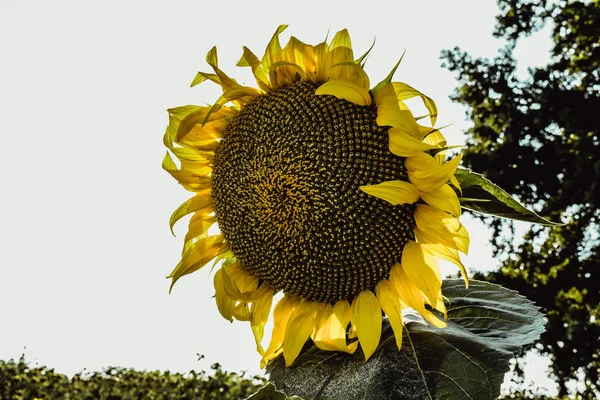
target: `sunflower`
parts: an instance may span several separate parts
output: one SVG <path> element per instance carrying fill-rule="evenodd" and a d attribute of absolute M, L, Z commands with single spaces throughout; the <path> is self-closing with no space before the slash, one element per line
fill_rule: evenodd
<path fill-rule="evenodd" d="M 168 150 L 162 167 L 195 196 L 179 206 L 170 219 L 171 228 L 181 218 L 192 213 L 180 261 L 170 275 L 172 286 L 181 277 L 213 262 L 216 307 L 226 320 L 249 321 L 264 366 L 282 353 L 288 366 L 294 362 L 309 337 L 319 349 L 354 353 L 359 344 L 367 361 L 379 345 L 383 311 L 392 326 L 399 349 L 402 341 L 402 309 L 412 308 L 433 325 L 443 329 L 446 310 L 441 292 L 441 275 L 436 258 L 457 264 L 469 284 L 458 252 L 467 253 L 470 237 L 459 219 L 461 209 L 457 193 L 461 190 L 454 174 L 462 156 L 446 160 L 447 144 L 439 129 L 433 128 L 438 113 L 434 101 L 409 85 L 391 80 L 400 60 L 384 80 L 372 88 L 363 67 L 369 51 L 355 60 L 348 30 L 340 30 L 331 41 L 309 46 L 294 37 L 282 48 L 278 36 L 287 26 L 278 27 L 261 60 L 245 46 L 238 66 L 250 67 L 259 88 L 241 86 L 219 68 L 216 48 L 212 48 L 205 58 L 215 73 L 199 72 L 191 86 L 209 80 L 221 86 L 224 92 L 212 106 L 184 106 L 169 110 L 169 125 L 163 139 Z M 404 101 L 413 97 L 421 99 L 429 114 L 416 119 Z M 273 327 L 269 346 L 263 347 L 264 329 L 273 307 Z M 431 127 L 418 123 L 426 117 Z M 178 167 L 170 154 L 179 159 Z"/>

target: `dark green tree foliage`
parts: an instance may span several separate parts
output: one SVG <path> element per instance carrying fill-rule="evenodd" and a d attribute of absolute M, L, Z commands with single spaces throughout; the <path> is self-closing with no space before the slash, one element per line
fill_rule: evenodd
<path fill-rule="evenodd" d="M 249 396 L 264 384 L 264 377 L 248 377 L 223 371 L 219 364 L 212 365 L 210 374 L 192 371 L 186 374 L 154 371 L 138 371 L 130 369 L 109 367 L 100 372 L 77 374 L 71 379 L 46 367 L 30 367 L 22 357 L 18 362 L 11 360 L 7 362 L 0 360 L 0 399 L 21 400 L 47 399 L 86 400 L 135 400 L 139 399 L 160 400 L 192 399 L 207 400 L 239 400 Z"/>
<path fill-rule="evenodd" d="M 453 95 L 453 100 L 468 106 L 468 116 L 475 124 L 467 133 L 469 147 L 465 153 L 465 163 L 551 220 L 567 222 L 564 226 L 553 228 L 531 225 L 522 245 L 513 249 L 514 231 L 509 220 L 489 220 L 494 232 L 494 254 L 503 260 L 503 269 L 488 275 L 487 279 L 518 291 L 540 305 L 548 318 L 547 330 L 537 345 L 541 352 L 550 356 L 561 396 L 568 394 L 567 383 L 583 373 L 579 398 L 591 398 L 600 391 L 600 231 L 598 223 L 600 210 L 600 1 L 497 0 L 500 8 L 494 35 L 507 39 L 507 46 L 492 60 L 474 58 L 457 48 L 442 53 L 446 66 L 458 75 L 460 86 Z M 529 70 L 529 79 L 521 80 L 515 76 L 516 64 L 512 52 L 519 41 L 545 25 L 551 23 L 553 43 L 550 62 L 546 66 Z"/>

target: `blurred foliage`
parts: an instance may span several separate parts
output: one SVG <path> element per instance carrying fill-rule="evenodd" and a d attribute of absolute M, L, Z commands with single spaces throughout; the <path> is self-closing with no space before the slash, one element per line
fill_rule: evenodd
<path fill-rule="evenodd" d="M 212 365 L 210 374 L 192 371 L 186 374 L 155 371 L 138 371 L 131 369 L 108 367 L 101 372 L 79 373 L 70 378 L 47 367 L 30 367 L 22 356 L 19 361 L 0 361 L 0 399 L 11 400 L 55 399 L 76 400 L 132 400 L 136 399 L 161 400 L 189 399 L 212 400 L 238 400 L 248 397 L 265 383 L 264 378 L 258 376 L 246 377 L 244 373 L 238 374 L 223 371 L 218 363 Z"/>
<path fill-rule="evenodd" d="M 547 331 L 536 346 L 540 353 L 550 356 L 552 372 L 558 384 L 560 398 L 569 394 L 582 399 L 597 398 L 600 388 L 600 235 L 598 222 L 600 215 L 600 62 L 600 1 L 498 0 L 499 10 L 494 36 L 506 39 L 506 45 L 493 60 L 472 57 L 458 48 L 442 52 L 445 66 L 458 74 L 459 86 L 453 95 L 453 100 L 468 107 L 467 113 L 474 125 L 466 132 L 469 146 L 463 159 L 465 164 L 516 196 L 543 216 L 566 224 L 555 229 L 532 225 L 523 237 L 517 237 L 511 220 L 485 220 L 493 229 L 493 251 L 503 262 L 502 269 L 484 278 L 519 291 L 540 306 L 548 318 Z M 527 80 L 516 77 L 516 62 L 513 52 L 518 43 L 528 44 L 526 37 L 547 25 L 551 28 L 553 44 L 547 65 L 530 69 Z M 533 393 L 522 388 L 510 398 L 532 398 Z M 515 239 L 522 243 L 514 246 Z"/>

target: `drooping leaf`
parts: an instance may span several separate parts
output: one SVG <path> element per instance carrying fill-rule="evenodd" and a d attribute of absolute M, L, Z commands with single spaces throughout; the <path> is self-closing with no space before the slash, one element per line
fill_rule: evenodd
<path fill-rule="evenodd" d="M 371 398 L 385 400 L 390 399 L 475 399 L 482 400 L 498 398 L 504 375 L 509 369 L 509 361 L 520 349 L 536 340 L 544 329 L 542 316 L 535 305 L 516 293 L 497 285 L 479 281 L 471 281 L 469 289 L 465 289 L 463 280 L 446 280 L 443 286 L 443 294 L 448 300 L 448 326 L 442 329 L 434 328 L 417 315 L 408 315 L 404 333 L 402 349 L 398 351 L 393 332 L 387 320 L 384 321 L 380 345 L 368 362 L 364 363 L 364 357 L 361 351 L 351 354 L 321 351 L 309 342 L 291 367 L 285 368 L 282 357 L 273 361 L 267 368 L 271 380 L 285 393 L 298 395 L 307 400 L 314 399 L 346 400 Z"/>
<path fill-rule="evenodd" d="M 466 169 L 456 169 L 455 176 L 459 182 L 463 193 L 458 195 L 462 207 L 474 211 L 495 216 L 529 222 L 545 225 L 560 225 L 562 224 L 550 221 L 523 206 L 508 193 L 481 175 Z"/>

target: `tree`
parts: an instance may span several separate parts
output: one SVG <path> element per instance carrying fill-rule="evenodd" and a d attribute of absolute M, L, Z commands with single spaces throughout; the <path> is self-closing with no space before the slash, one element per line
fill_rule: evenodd
<path fill-rule="evenodd" d="M 264 377 L 247 377 L 222 370 L 218 363 L 211 366 L 212 373 L 190 371 L 186 374 L 154 371 L 138 371 L 131 369 L 109 367 L 100 372 L 75 374 L 71 379 L 46 367 L 31 367 L 22 356 L 19 361 L 0 361 L 0 399 L 24 400 L 45 399 L 90 400 L 95 399 L 118 400 L 148 399 L 161 400 L 193 399 L 214 400 L 235 400 L 248 397 L 264 383 Z"/>
<path fill-rule="evenodd" d="M 492 220 L 494 253 L 504 262 L 501 269 L 488 275 L 487 279 L 518 291 L 541 306 L 548 319 L 547 329 L 537 346 L 541 353 L 550 356 L 560 396 L 568 395 L 568 381 L 579 381 L 579 398 L 591 398 L 600 391 L 600 245 L 598 220 L 600 216 L 600 68 L 600 1 L 497 0 L 500 9 L 494 35 L 506 39 L 507 45 L 493 60 L 474 58 L 457 48 L 441 53 L 447 68 L 457 73 L 460 85 L 451 98 L 468 107 L 468 116 L 475 125 L 467 131 L 468 146 L 463 162 L 545 216 L 566 224 L 556 228 L 531 226 L 522 245 L 513 249 L 514 225 L 508 220 Z M 512 52 L 519 41 L 545 25 L 552 24 L 553 45 L 550 62 L 546 66 L 529 70 L 529 79 L 521 80 L 515 76 L 516 63 Z"/>

